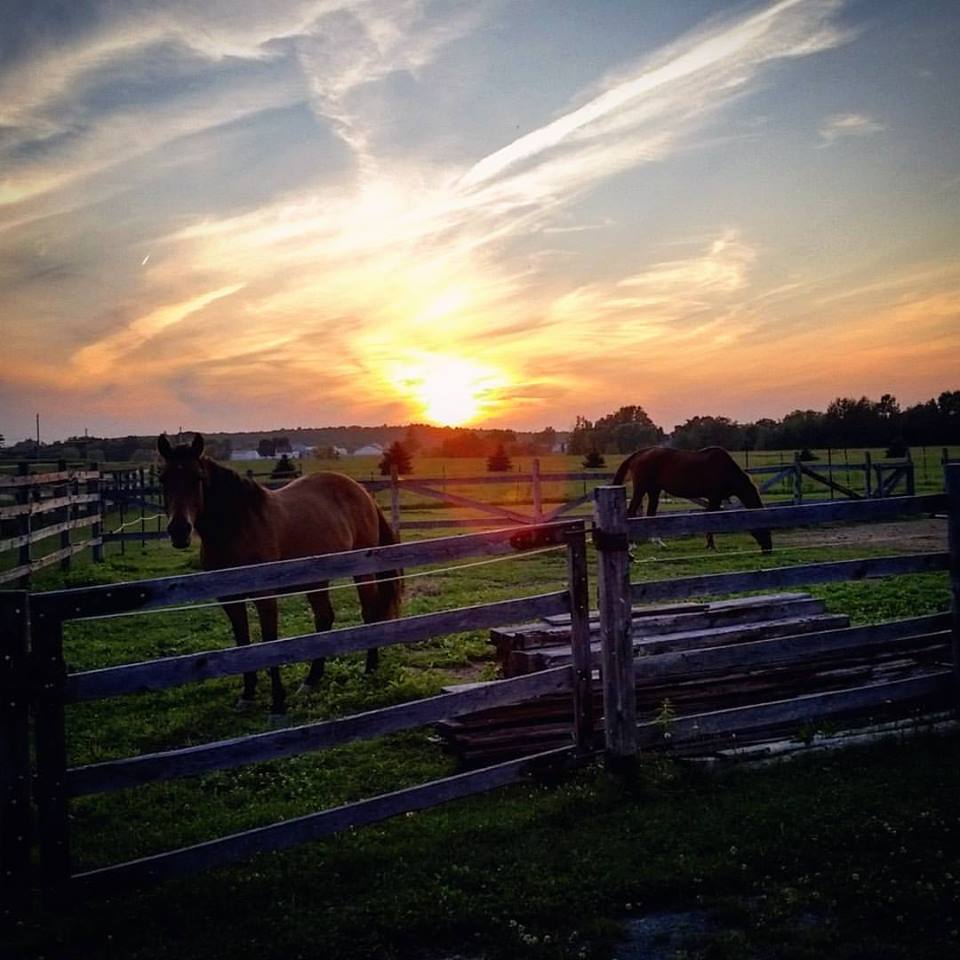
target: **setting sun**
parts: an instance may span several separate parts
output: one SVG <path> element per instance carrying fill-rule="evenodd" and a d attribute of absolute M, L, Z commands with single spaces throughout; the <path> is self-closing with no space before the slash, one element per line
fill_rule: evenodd
<path fill-rule="evenodd" d="M 462 425 L 490 413 L 497 404 L 496 391 L 507 384 L 508 379 L 502 371 L 465 358 L 431 354 L 418 356 L 398 371 L 394 379 L 404 394 L 418 406 L 417 414 L 436 424 L 448 426 Z"/>

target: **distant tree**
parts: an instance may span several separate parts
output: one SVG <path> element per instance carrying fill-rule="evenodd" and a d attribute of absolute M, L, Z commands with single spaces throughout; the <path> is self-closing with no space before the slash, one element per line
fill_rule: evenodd
<path fill-rule="evenodd" d="M 403 475 L 413 473 L 410 455 L 402 443 L 395 440 L 384 453 L 379 465 L 380 475 L 390 476 L 392 467 L 396 466 L 397 473 Z"/>
<path fill-rule="evenodd" d="M 726 417 L 696 416 L 688 419 L 685 423 L 674 428 L 672 440 L 676 446 L 685 449 L 699 449 L 710 446 L 719 446 L 729 450 L 743 449 L 745 433 L 740 424 Z"/>
<path fill-rule="evenodd" d="M 570 437 L 568 452 L 574 454 L 586 454 L 595 444 L 593 433 L 593 424 L 590 420 L 578 415 Z"/>
<path fill-rule="evenodd" d="M 798 458 L 801 462 L 809 462 L 818 460 L 820 458 L 808 448 L 804 447 L 799 453 Z"/>
<path fill-rule="evenodd" d="M 275 439 L 270 438 L 262 438 L 257 445 L 257 453 L 264 458 L 271 458 L 275 457 L 277 452 Z"/>
<path fill-rule="evenodd" d="M 509 471 L 512 466 L 512 462 L 506 451 L 503 443 L 499 443 L 492 455 L 487 458 L 487 470 L 491 472 L 502 472 Z"/>
<path fill-rule="evenodd" d="M 288 454 L 284 453 L 280 457 L 278 461 L 271 472 L 271 477 L 275 479 L 286 479 L 297 476 L 299 472 L 297 468 L 291 461 Z"/>
<path fill-rule="evenodd" d="M 626 453 L 644 446 L 655 445 L 663 439 L 664 431 L 655 424 L 643 408 L 638 405 L 628 405 L 621 407 L 613 413 L 601 417 L 593 426 L 594 444 L 599 450 Z"/>
<path fill-rule="evenodd" d="M 451 458 L 488 456 L 491 450 L 490 442 L 473 431 L 457 430 L 452 435 L 445 438 L 441 443 L 437 452 L 438 456 Z"/>
<path fill-rule="evenodd" d="M 604 456 L 595 447 L 587 453 L 582 462 L 582 466 L 586 469 L 594 469 L 603 468 L 607 465 Z"/>

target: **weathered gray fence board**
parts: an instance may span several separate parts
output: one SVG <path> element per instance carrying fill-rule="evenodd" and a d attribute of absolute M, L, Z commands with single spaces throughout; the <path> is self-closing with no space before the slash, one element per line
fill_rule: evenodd
<path fill-rule="evenodd" d="M 758 636 L 790 636 L 836 629 L 847 626 L 850 618 L 836 614 L 818 614 L 810 616 L 789 617 L 761 622 L 726 625 L 671 633 L 646 635 L 631 632 L 634 653 L 640 655 L 645 651 L 652 655 L 691 649 L 705 649 L 711 647 L 745 643 Z M 570 649 L 565 647 L 533 648 L 525 659 L 534 663 L 540 669 L 556 667 L 570 662 Z M 601 664 L 601 643 L 595 643 L 590 646 L 594 667 Z"/>
<path fill-rule="evenodd" d="M 673 677 L 695 677 L 713 674 L 727 674 L 739 670 L 753 670 L 772 666 L 809 665 L 835 657 L 848 657 L 859 650 L 866 654 L 886 648 L 895 648 L 905 640 L 916 638 L 918 643 L 935 643 L 946 639 L 951 620 L 948 613 L 828 631 L 757 640 L 726 646 L 643 655 L 636 659 L 635 666 L 638 682 L 659 681 Z"/>
<path fill-rule="evenodd" d="M 96 471 L 74 470 L 65 470 L 43 474 L 27 474 L 12 476 L 0 475 L 0 489 L 50 484 L 59 482 L 76 481 L 82 482 L 99 478 L 100 474 Z"/>
<path fill-rule="evenodd" d="M 834 582 L 948 570 L 950 554 L 930 552 L 926 553 L 792 566 L 744 572 L 712 574 L 633 583 L 630 588 L 630 597 L 637 602 L 653 602 L 752 590 L 787 588 L 820 582 Z"/>
<path fill-rule="evenodd" d="M 717 533 L 765 528 L 769 529 L 784 528 L 842 521 L 869 522 L 893 519 L 906 514 L 931 513 L 946 510 L 948 497 L 944 494 L 913 497 L 903 497 L 866 501 L 827 501 L 817 504 L 681 514 L 631 518 L 628 523 L 629 538 L 635 541 L 650 538 L 712 532 Z"/>
<path fill-rule="evenodd" d="M 598 550 L 598 587 L 600 622 L 605 739 L 609 762 L 615 766 L 636 752 L 636 706 L 630 605 L 624 600 L 629 594 L 629 556 L 627 550 L 627 528 L 625 492 L 622 486 L 603 486 L 595 491 L 594 523 Z"/>
<path fill-rule="evenodd" d="M 879 707 L 892 703 L 927 698 L 941 700 L 949 695 L 952 685 L 951 670 L 940 670 L 928 674 L 899 680 L 803 696 L 787 700 L 733 708 L 675 719 L 666 725 L 653 721 L 641 724 L 637 730 L 640 747 L 662 744 L 667 733 L 671 747 L 755 727 L 791 723 L 804 724 L 839 714 Z"/>
<path fill-rule="evenodd" d="M 523 781 L 527 776 L 540 770 L 576 762 L 574 747 L 549 751 L 380 796 L 185 848 L 73 876 L 71 886 L 73 891 L 86 895 L 154 883 L 246 859 L 260 853 L 288 848 L 348 829 L 378 822 L 403 813 L 427 809 L 447 802 Z"/>
<path fill-rule="evenodd" d="M 126 664 L 73 674 L 67 678 L 66 694 L 68 703 L 130 693 L 159 690 L 178 685 L 282 665 L 395 644 L 417 642 L 439 635 L 494 626 L 520 618 L 534 618 L 568 609 L 568 596 L 564 591 L 550 594 L 498 602 L 343 628 L 246 646 L 207 651 L 139 663 Z"/>
<path fill-rule="evenodd" d="M 319 582 L 478 556 L 502 556 L 535 546 L 562 545 L 566 531 L 580 528 L 581 521 L 570 521 L 536 527 L 513 527 L 480 533 L 421 541 L 196 574 L 35 594 L 34 603 L 40 617 L 74 618 L 100 616 L 133 610 L 223 598 L 240 599 L 268 591 L 273 593 L 310 588 Z"/>
<path fill-rule="evenodd" d="M 98 546 L 102 541 L 98 538 L 91 538 L 80 543 L 74 544 L 67 548 L 60 549 L 30 563 L 6 570 L 0 573 L 0 583 L 16 579 L 38 571 L 63 559 L 81 552 L 86 549 Z M 41 593 L 34 596 L 42 596 Z"/>
<path fill-rule="evenodd" d="M 5 519 L 27 515 L 34 515 L 61 509 L 69 505 L 91 503 L 100 501 L 99 494 L 91 493 L 65 496 L 0 507 L 0 519 Z"/>
<path fill-rule="evenodd" d="M 421 726 L 463 714 L 573 689 L 573 676 L 569 666 L 477 686 L 470 689 L 392 706 L 333 720 L 306 724 L 288 729 L 250 735 L 174 750 L 73 768 L 65 773 L 68 795 L 75 796 L 119 790 L 160 780 L 187 777 L 218 770 L 320 750 L 360 739 L 367 739 Z"/>
<path fill-rule="evenodd" d="M 95 515 L 90 515 L 40 528 L 33 531 L 30 534 L 0 541 L 0 553 L 28 543 L 38 542 L 50 536 L 74 529 L 90 526 L 99 521 L 99 517 Z"/>

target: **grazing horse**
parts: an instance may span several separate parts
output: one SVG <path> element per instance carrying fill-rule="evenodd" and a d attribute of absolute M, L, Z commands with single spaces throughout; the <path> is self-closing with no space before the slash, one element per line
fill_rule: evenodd
<path fill-rule="evenodd" d="M 647 447 L 632 453 L 619 467 L 612 481 L 614 485 L 623 484 L 628 474 L 633 480 L 633 493 L 628 509 L 628 516 L 635 516 L 640 512 L 643 496 L 647 497 L 647 516 L 655 516 L 661 491 L 683 498 L 706 498 L 708 510 L 719 510 L 723 500 L 736 496 L 746 508 L 761 508 L 762 504 L 759 494 L 751 479 L 736 463 L 727 451 L 719 447 L 709 447 L 696 451 L 687 451 L 664 447 Z M 750 531 L 765 554 L 772 550 L 772 538 L 768 529 Z M 707 548 L 715 549 L 713 534 L 707 533 Z"/>
<path fill-rule="evenodd" d="M 273 492 L 204 456 L 204 438 L 196 433 L 191 443 L 173 447 L 165 434 L 158 438 L 157 448 L 163 460 L 160 477 L 168 520 L 167 530 L 174 548 L 188 548 L 194 529 L 201 542 L 200 557 L 204 571 L 373 547 L 396 542 L 393 532 L 373 498 L 362 486 L 347 476 L 331 472 L 304 476 Z M 402 591 L 402 570 L 355 577 L 365 623 L 397 618 Z M 328 592 L 329 581 L 317 582 L 307 594 L 318 632 L 330 629 L 335 619 Z M 238 645 L 250 644 L 246 601 L 226 596 L 221 599 Z M 278 607 L 276 598 L 262 597 L 253 599 L 259 616 L 262 641 L 272 641 L 278 637 Z M 285 695 L 278 667 L 271 667 L 272 714 L 285 714 Z M 239 709 L 253 704 L 257 677 L 255 672 L 244 673 Z M 301 690 L 307 693 L 322 678 L 325 660 L 314 659 Z M 366 672 L 374 670 L 378 663 L 378 649 L 367 650 Z"/>

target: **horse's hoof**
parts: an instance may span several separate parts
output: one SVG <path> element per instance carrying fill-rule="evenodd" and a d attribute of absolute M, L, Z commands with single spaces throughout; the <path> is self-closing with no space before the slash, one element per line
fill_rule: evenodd
<path fill-rule="evenodd" d="M 255 708 L 257 702 L 253 699 L 248 699 L 243 697 L 239 697 L 235 704 L 235 709 L 239 712 L 249 712 Z"/>

